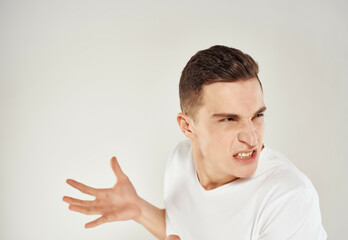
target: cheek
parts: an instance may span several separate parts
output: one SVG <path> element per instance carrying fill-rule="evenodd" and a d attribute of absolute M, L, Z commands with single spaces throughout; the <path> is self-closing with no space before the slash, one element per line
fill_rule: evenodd
<path fill-rule="evenodd" d="M 209 156 L 219 155 L 219 153 L 225 151 L 222 149 L 226 149 L 226 145 L 230 145 L 231 139 L 233 139 L 236 134 L 234 130 L 231 127 L 227 128 L 223 125 L 217 124 L 208 124 L 206 125 L 201 127 L 199 132 L 197 132 L 197 136 L 201 149 L 203 155 L 208 157 Z"/>
<path fill-rule="evenodd" d="M 197 130 L 199 130 L 196 132 L 197 137 L 199 138 L 201 142 L 210 142 L 215 140 L 215 139 L 219 134 L 219 127 L 213 124 L 206 123 L 202 123 Z"/>
<path fill-rule="evenodd" d="M 260 121 L 262 120 L 259 121 L 254 124 L 257 134 L 259 138 L 263 139 L 264 134 L 265 130 L 265 127 L 264 120 Z"/>
<path fill-rule="evenodd" d="M 209 134 L 214 141 L 215 142 L 222 142 L 227 138 L 229 138 L 229 140 L 234 133 L 235 133 L 235 129 L 230 125 L 222 123 L 215 124 L 209 131 Z"/>
<path fill-rule="evenodd" d="M 197 125 L 195 129 L 195 134 L 196 138 L 201 150 L 201 153 L 205 156 L 210 153 L 210 149 L 215 142 L 216 136 L 215 138 L 216 132 L 209 124 L 203 124 L 201 121 L 200 125 Z"/>
<path fill-rule="evenodd" d="M 222 123 L 221 125 L 217 125 L 213 133 L 211 133 L 213 137 L 213 141 L 215 141 L 211 144 L 214 145 L 216 149 L 220 149 L 221 151 L 225 151 L 226 149 L 230 149 L 232 143 L 233 144 L 234 143 L 237 137 L 238 133 L 238 127 L 236 124 L 230 123 Z"/>

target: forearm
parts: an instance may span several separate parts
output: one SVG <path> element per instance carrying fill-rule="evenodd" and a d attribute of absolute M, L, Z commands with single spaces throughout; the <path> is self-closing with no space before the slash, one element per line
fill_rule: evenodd
<path fill-rule="evenodd" d="M 141 198 L 139 200 L 139 205 L 141 210 L 141 214 L 138 218 L 134 219 L 137 222 L 142 225 L 160 240 L 164 240 L 166 237 L 166 232 L 165 213 L 165 209 L 160 209 L 158 208 Z"/>

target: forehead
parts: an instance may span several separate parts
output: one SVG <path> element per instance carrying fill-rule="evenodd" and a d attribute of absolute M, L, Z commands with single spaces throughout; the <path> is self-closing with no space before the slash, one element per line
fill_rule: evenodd
<path fill-rule="evenodd" d="M 202 96 L 203 102 L 201 110 L 206 113 L 211 114 L 222 112 L 228 112 L 242 114 L 250 114 L 264 105 L 263 98 L 263 93 L 260 85 L 257 79 L 253 78 L 248 80 L 243 81 L 231 82 L 218 82 L 203 86 Z"/>

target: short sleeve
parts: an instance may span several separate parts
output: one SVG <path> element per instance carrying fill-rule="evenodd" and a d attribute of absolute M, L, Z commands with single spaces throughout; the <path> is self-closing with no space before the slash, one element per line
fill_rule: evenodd
<path fill-rule="evenodd" d="M 260 217 L 260 225 L 259 240 L 280 240 L 284 239 L 291 240 L 323 240 L 327 239 L 327 235 L 322 225 L 319 203 L 319 198 L 315 189 L 307 188 L 302 189 L 298 189 L 290 191 L 268 202 L 263 211 Z"/>

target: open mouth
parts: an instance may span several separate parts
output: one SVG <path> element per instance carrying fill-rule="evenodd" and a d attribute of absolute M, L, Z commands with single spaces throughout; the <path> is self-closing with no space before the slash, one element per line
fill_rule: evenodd
<path fill-rule="evenodd" d="M 248 153 L 238 153 L 240 154 L 233 155 L 233 158 L 238 161 L 244 163 L 248 163 L 252 162 L 256 159 L 257 153 L 257 152 L 258 151 L 254 150 Z"/>

